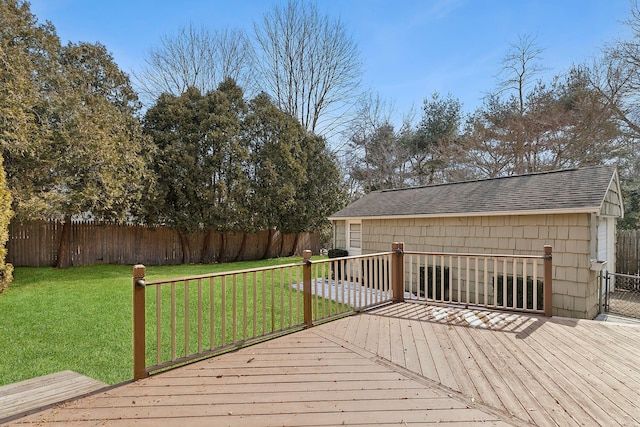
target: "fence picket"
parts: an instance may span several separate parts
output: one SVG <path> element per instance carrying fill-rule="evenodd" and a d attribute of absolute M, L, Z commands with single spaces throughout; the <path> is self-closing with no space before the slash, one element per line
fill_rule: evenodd
<path fill-rule="evenodd" d="M 616 251 L 616 272 L 618 273 L 634 275 L 640 273 L 640 230 L 619 230 L 617 234 Z"/>

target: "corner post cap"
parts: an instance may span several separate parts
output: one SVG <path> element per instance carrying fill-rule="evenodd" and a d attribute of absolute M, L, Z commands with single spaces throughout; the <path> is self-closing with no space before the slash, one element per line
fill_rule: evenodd
<path fill-rule="evenodd" d="M 137 279 L 142 279 L 145 277 L 146 271 L 146 267 L 141 264 L 137 264 L 133 266 L 133 277 Z"/>
<path fill-rule="evenodd" d="M 397 252 L 403 252 L 404 250 L 404 242 L 393 242 L 392 245 L 392 251 Z"/>

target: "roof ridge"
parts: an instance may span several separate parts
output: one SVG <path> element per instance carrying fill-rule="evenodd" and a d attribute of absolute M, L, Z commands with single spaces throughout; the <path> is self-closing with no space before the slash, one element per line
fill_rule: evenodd
<path fill-rule="evenodd" d="M 603 167 L 612 167 L 616 165 L 604 165 L 595 165 L 562 169 L 558 169 L 546 171 L 541 171 L 524 174 L 503 176 L 486 178 L 473 179 L 469 180 L 425 185 L 409 187 L 386 189 L 376 191 L 382 193 L 400 191 L 421 189 L 426 188 L 434 188 L 442 186 L 447 186 L 483 182 L 525 177 L 568 172 Z"/>

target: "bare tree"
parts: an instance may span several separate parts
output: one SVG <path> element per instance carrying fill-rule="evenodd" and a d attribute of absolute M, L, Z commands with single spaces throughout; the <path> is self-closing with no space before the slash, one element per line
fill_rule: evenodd
<path fill-rule="evenodd" d="M 203 94 L 215 90 L 226 78 L 231 78 L 246 91 L 251 92 L 255 85 L 252 62 L 253 57 L 251 43 L 243 30 L 227 29 L 212 32 L 204 27 L 197 28 L 191 25 L 180 28 L 176 34 L 163 36 L 159 46 L 150 49 L 145 58 L 145 65 L 139 70 L 133 72 L 138 90 L 146 104 L 150 105 L 164 93 L 176 96 L 182 95 L 190 87 L 196 88 Z"/>
<path fill-rule="evenodd" d="M 493 117 L 503 121 L 503 134 L 499 136 L 500 143 L 497 147 L 503 154 L 499 155 L 499 163 L 503 163 L 505 155 L 510 158 L 509 173 L 522 174 L 527 172 L 526 161 L 526 152 L 531 146 L 527 141 L 525 117 L 527 113 L 527 98 L 532 87 L 536 82 L 536 78 L 544 69 L 540 64 L 542 50 L 536 43 L 535 37 L 527 35 L 521 35 L 516 42 L 510 44 L 510 47 L 502 62 L 502 68 L 498 76 L 498 85 L 496 91 L 485 98 L 485 108 L 481 108 L 481 115 L 475 114 L 476 118 L 491 110 L 492 114 L 499 111 L 499 115 Z M 494 173 L 505 168 L 506 164 L 491 172 Z M 477 124 L 473 127 L 478 128 Z M 493 153 L 490 157 L 494 157 Z"/>
<path fill-rule="evenodd" d="M 344 134 L 349 141 L 344 157 L 343 162 L 346 166 L 349 182 L 351 197 L 355 198 L 361 194 L 380 189 L 397 188 L 405 186 L 406 182 L 406 165 L 407 153 L 401 142 L 402 132 L 397 132 L 391 123 L 391 116 L 393 112 L 393 105 L 374 94 L 368 93 L 360 97 L 356 105 L 356 112 Z"/>
<path fill-rule="evenodd" d="M 626 150 L 618 159 L 623 195 L 625 202 L 625 218 L 621 223 L 622 228 L 640 228 L 640 182 L 638 175 L 640 160 L 640 8 L 636 0 L 631 2 L 630 17 L 625 21 L 631 32 L 631 38 L 617 40 L 605 48 L 604 55 L 588 65 L 584 65 L 580 68 L 588 78 L 591 85 L 597 92 L 616 120 L 621 133 L 621 140 Z"/>
<path fill-rule="evenodd" d="M 520 35 L 517 41 L 510 44 L 510 49 L 502 60 L 502 68 L 498 76 L 500 79 L 498 83 L 498 93 L 503 94 L 504 92 L 515 91 L 519 106 L 520 115 L 524 115 L 525 103 L 527 92 L 535 82 L 538 75 L 547 69 L 539 64 L 543 50 L 536 42 L 536 37 L 529 35 Z"/>
<path fill-rule="evenodd" d="M 593 165 L 618 159 L 621 154 L 619 129 L 612 114 L 614 107 L 621 105 L 616 97 L 620 95 L 620 79 L 612 77 L 617 75 L 624 80 L 622 69 L 616 66 L 587 68 L 575 67 L 547 83 L 537 77 L 544 69 L 540 63 L 541 49 L 535 45 L 535 38 L 523 36 L 513 45 L 504 60 L 496 91 L 485 98 L 483 106 L 477 109 L 468 122 L 466 134 L 467 154 L 470 169 L 478 176 L 493 176 L 521 174 L 561 168 Z"/>
<path fill-rule="evenodd" d="M 618 40 L 606 47 L 603 56 L 588 64 L 583 64 L 577 67 L 589 80 L 590 85 L 594 88 L 619 120 L 621 129 L 630 141 L 640 141 L 640 78 L 640 8 L 634 0 L 631 9 L 631 16 L 626 22 L 632 33 L 631 39 Z"/>
<path fill-rule="evenodd" d="M 254 25 L 257 44 L 258 63 L 263 89 L 268 92 L 282 110 L 299 119 L 302 125 L 310 132 L 331 136 L 342 122 L 345 111 L 350 102 L 357 96 L 362 72 L 359 52 L 355 43 L 340 20 L 331 19 L 325 15 L 321 15 L 314 3 L 305 3 L 301 0 L 290 0 L 285 7 L 275 6 L 271 12 L 264 15 L 262 22 Z"/>
<path fill-rule="evenodd" d="M 495 176 L 527 173 L 564 168 L 594 165 L 617 159 L 621 155 L 619 129 L 610 109 L 599 94 L 591 87 L 583 72 L 577 69 L 573 69 L 564 76 L 557 76 L 549 85 L 539 81 L 529 92 L 525 100 L 525 114 L 521 116 L 517 97 L 511 97 L 504 101 L 495 96 L 486 100 L 483 106 L 476 111 L 469 121 L 467 131 L 467 151 L 473 167 L 482 175 Z"/>

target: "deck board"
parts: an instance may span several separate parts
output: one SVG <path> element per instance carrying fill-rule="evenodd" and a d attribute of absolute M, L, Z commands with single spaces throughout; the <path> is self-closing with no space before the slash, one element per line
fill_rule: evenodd
<path fill-rule="evenodd" d="M 380 318 L 376 316 L 369 316 L 366 314 L 362 314 L 362 317 L 368 317 L 369 326 L 363 348 L 371 348 L 378 345 L 379 340 L 380 324 Z"/>
<path fill-rule="evenodd" d="M 446 373 L 437 377 L 437 381 L 495 408 L 506 410 L 524 421 L 528 419 L 538 425 L 587 425 L 597 423 L 605 425 L 640 425 L 638 400 L 632 398 L 640 387 L 639 371 L 640 355 L 636 350 L 640 345 L 640 326 L 604 324 L 600 322 L 559 318 L 550 320 L 541 317 L 510 314 L 496 318 L 491 312 L 475 313 L 490 325 L 485 328 L 474 328 L 465 323 L 465 311 L 443 318 L 440 309 L 418 304 L 405 304 L 377 310 L 375 314 L 421 322 L 425 340 L 414 334 L 415 346 L 423 346 L 428 342 L 428 352 L 423 347 L 423 358 L 429 353 L 437 371 Z M 432 369 L 420 369 L 424 377 L 434 377 Z M 403 360 L 396 358 L 394 363 Z"/>
<path fill-rule="evenodd" d="M 414 378 L 376 362 L 376 356 L 350 345 L 344 346 L 336 342 L 342 339 L 329 334 L 341 328 L 326 328 L 325 333 L 318 327 L 199 362 L 110 390 L 87 399 L 80 399 L 64 406 L 17 420 L 13 423 L 52 422 L 68 425 L 92 425 L 104 423 L 111 425 L 175 425 L 177 418 L 184 425 L 313 425 L 370 424 L 375 425 L 411 423 L 426 424 L 445 422 L 473 425 L 518 425 L 508 414 L 498 414 L 489 408 L 470 404 L 458 395 L 453 395 L 435 386 L 427 386 Z M 357 331 L 361 322 L 349 318 L 343 320 Z M 355 339 L 355 335 L 349 332 L 344 337 Z"/>
<path fill-rule="evenodd" d="M 582 359 L 582 364 L 589 373 L 588 375 L 597 379 L 602 382 L 602 387 L 604 390 L 611 389 L 617 390 L 619 396 L 629 404 L 637 403 L 638 395 L 638 389 L 633 387 L 640 383 L 640 373 L 637 367 L 633 369 L 624 367 L 620 361 L 616 362 L 612 362 L 595 356 L 589 352 L 582 352 L 577 355 Z M 562 337 L 564 342 L 570 342 L 568 338 Z M 616 370 L 616 365 L 622 367 Z"/>
<path fill-rule="evenodd" d="M 577 351 L 566 352 L 559 348 L 567 349 L 570 347 L 558 342 L 553 333 L 545 336 L 532 338 L 537 341 L 538 355 L 546 361 L 549 369 L 557 369 L 556 381 L 569 393 L 575 396 L 581 396 L 581 404 L 593 419 L 603 426 L 613 421 L 622 424 L 629 422 L 625 413 L 610 400 L 610 394 L 605 392 L 601 383 L 597 382 L 590 372 L 582 366 L 575 356 Z M 564 364 L 555 364 L 556 360 L 563 360 Z M 585 351 L 584 347 L 579 351 Z"/>
<path fill-rule="evenodd" d="M 401 322 L 400 325 L 402 345 L 402 348 L 404 352 L 404 359 L 405 367 L 413 372 L 422 374 L 418 354 L 418 347 L 415 342 L 413 334 L 413 326 L 411 321 L 407 322 Z"/>
<path fill-rule="evenodd" d="M 577 425 L 574 420 L 569 417 L 556 399 L 545 388 L 545 381 L 541 382 L 526 366 L 533 364 L 527 352 L 520 350 L 515 344 L 513 335 L 501 334 L 493 334 L 489 331 L 483 331 L 477 335 L 483 335 L 486 339 L 485 345 L 493 345 L 501 358 L 508 361 L 508 373 L 515 378 L 514 382 L 518 384 L 516 395 L 539 426 L 568 426 Z"/>
<path fill-rule="evenodd" d="M 502 347 L 496 338 L 497 334 L 492 331 L 489 331 L 480 329 L 469 335 L 469 339 L 475 338 L 474 342 L 477 348 L 484 352 L 488 362 L 494 365 L 494 371 L 504 385 L 505 395 L 513 397 L 505 400 L 505 405 L 509 408 L 517 408 L 515 411 L 524 419 L 529 419 L 533 421 L 530 414 L 534 412 L 537 413 L 543 409 L 541 404 L 537 400 L 535 396 L 530 393 L 530 384 L 523 382 L 524 378 L 520 375 L 524 375 L 522 367 L 516 359 L 512 358 L 508 352 Z M 458 328 L 459 332 L 464 331 L 468 333 L 468 328 Z"/>
<path fill-rule="evenodd" d="M 505 410 L 509 406 L 507 402 L 514 403 L 515 394 L 511 395 L 509 391 L 502 391 L 501 389 L 506 387 L 502 379 L 502 373 L 497 370 L 491 362 L 491 356 L 486 353 L 491 350 L 478 344 L 472 337 L 465 328 L 456 328 L 452 330 L 452 334 L 458 334 L 459 338 L 459 343 L 456 350 L 461 357 L 461 364 L 466 367 L 469 377 L 473 381 L 474 389 L 470 391 L 475 399 L 479 399 L 492 406 Z M 521 418 L 529 420 L 527 415 L 522 416 L 522 410 L 517 410 L 518 414 Z M 517 404 L 512 406 L 517 408 Z"/>
<path fill-rule="evenodd" d="M 379 340 L 376 346 L 377 350 L 373 350 L 374 353 L 379 355 L 387 360 L 391 359 L 390 329 L 389 319 L 384 317 L 379 317 Z"/>
<path fill-rule="evenodd" d="M 620 371 L 613 369 L 614 365 L 601 358 L 594 358 L 591 352 L 578 351 L 579 348 L 574 336 L 566 333 L 564 329 L 560 329 L 557 333 L 550 337 L 550 344 L 555 346 L 556 351 L 560 352 L 556 356 L 563 359 L 567 358 L 574 361 L 574 366 L 581 369 L 575 373 L 583 376 L 600 390 L 605 390 L 614 389 L 618 391 L 617 395 L 621 404 L 620 410 L 636 403 L 638 397 L 638 391 L 631 388 L 627 382 L 631 375 L 631 378 L 635 377 L 635 381 L 640 381 L 640 377 L 637 370 L 630 370 L 624 376 L 620 375 Z M 604 365 L 605 369 L 601 369 Z"/>
<path fill-rule="evenodd" d="M 543 372 L 538 372 L 534 373 L 532 369 L 528 369 L 527 366 L 533 366 L 534 362 L 531 355 L 528 351 L 521 349 L 518 345 L 520 339 L 511 334 L 495 334 L 496 341 L 497 345 L 501 345 L 507 353 L 506 357 L 513 360 L 514 372 L 518 377 L 527 387 L 534 398 L 542 409 L 534 418 L 540 426 L 550 425 L 551 426 L 575 426 L 579 425 L 576 420 L 567 413 L 554 393 L 558 389 L 550 376 Z"/>
<path fill-rule="evenodd" d="M 389 318 L 389 333 L 390 361 L 401 366 L 405 366 L 405 354 L 403 345 L 402 340 L 401 321 L 397 318 Z"/>
<path fill-rule="evenodd" d="M 432 378 L 437 382 L 452 389 L 456 390 L 460 389 L 450 366 L 447 362 L 444 351 L 435 333 L 433 324 L 429 322 L 422 322 L 423 332 L 429 347 L 430 353 L 432 355 L 437 377 Z"/>
<path fill-rule="evenodd" d="M 640 385 L 640 325 L 608 325 L 600 322 L 472 310 L 410 303 L 385 306 L 163 373 L 13 421 L 15 425 L 43 422 L 56 422 L 71 426 L 102 425 L 176 425 L 240 425 L 397 425 L 453 423 L 457 426 L 495 425 L 577 426 L 582 425 L 640 425 L 640 401 L 636 398 Z"/>
<path fill-rule="evenodd" d="M 451 388 L 461 392 L 467 396 L 471 397 L 475 397 L 476 393 L 474 392 L 475 388 L 470 381 L 467 374 L 466 369 L 461 362 L 460 355 L 456 352 L 449 336 L 448 326 L 437 324 L 432 324 L 432 330 L 438 340 L 437 345 L 441 350 L 441 354 L 444 356 L 440 362 L 443 367 L 440 371 L 451 372 L 452 378 Z M 443 384 L 448 385 L 445 381 Z"/>
<path fill-rule="evenodd" d="M 522 360 L 522 366 L 529 371 L 535 380 L 546 392 L 541 395 L 542 397 L 546 394 L 557 402 L 561 408 L 558 412 L 560 416 L 564 411 L 577 425 L 591 425 L 594 421 L 584 409 L 580 401 L 581 396 L 572 395 L 556 380 L 557 372 L 551 367 L 536 353 L 532 352 L 530 345 L 522 339 L 512 339 L 510 341 L 513 346 L 518 349 L 523 356 Z M 543 402 L 543 398 L 537 395 L 538 401 Z"/>
<path fill-rule="evenodd" d="M 421 322 L 415 320 L 412 329 L 415 345 L 422 350 L 417 352 L 420 365 L 420 374 L 425 377 L 435 380 L 437 377 L 437 373 L 435 365 L 433 361 L 433 356 L 423 330 Z"/>
<path fill-rule="evenodd" d="M 67 370 L 7 385 L 0 387 L 0 421 L 37 409 L 58 403 L 94 392 L 108 385 L 80 374 Z"/>

